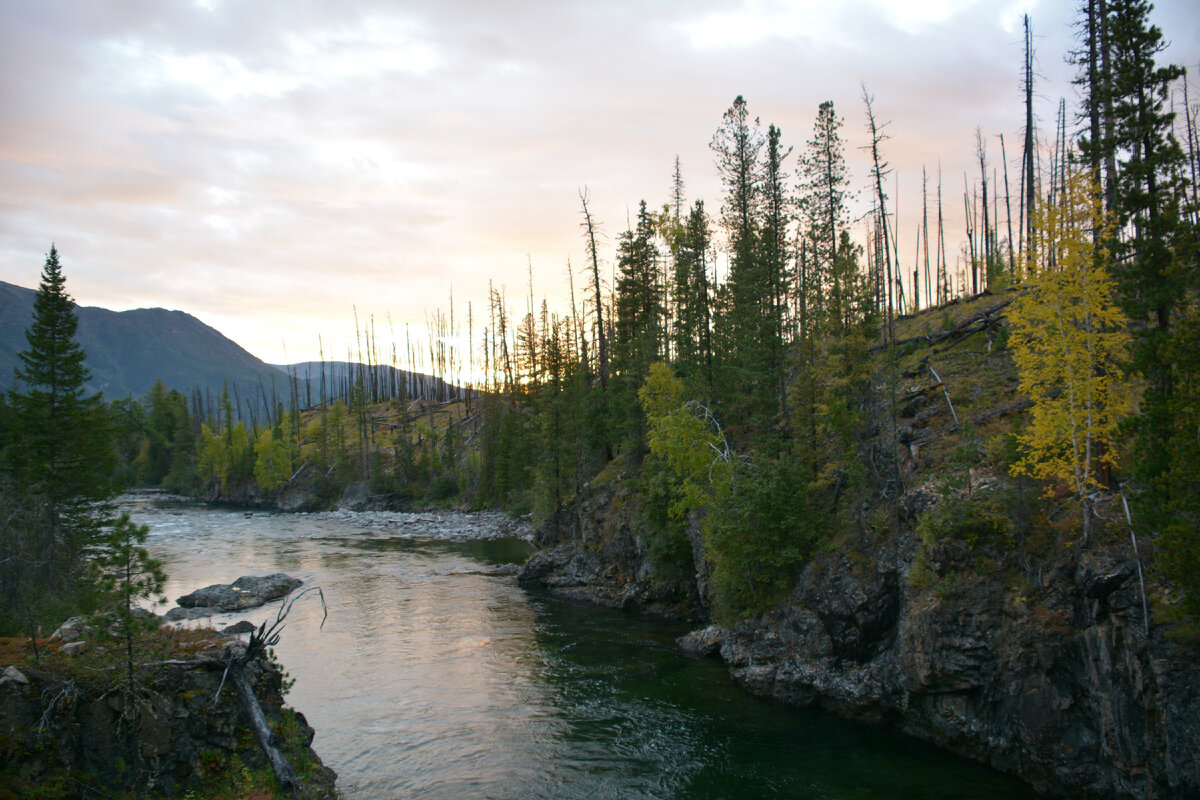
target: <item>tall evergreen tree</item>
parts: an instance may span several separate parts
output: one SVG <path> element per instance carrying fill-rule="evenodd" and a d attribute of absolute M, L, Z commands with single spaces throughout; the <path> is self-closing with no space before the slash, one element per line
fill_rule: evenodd
<path fill-rule="evenodd" d="M 760 295 L 756 303 L 759 312 L 756 342 L 762 347 L 758 367 L 761 373 L 756 394 L 761 397 L 759 413 L 764 421 L 776 418 L 786 407 L 785 387 L 786 321 L 791 276 L 789 266 L 791 260 L 788 242 L 792 216 L 792 199 L 786 187 L 789 177 L 784 164 L 792 150 L 781 145 L 781 129 L 769 124 L 763 179 L 764 198 L 759 260 Z"/>
<path fill-rule="evenodd" d="M 1126 311 L 1137 326 L 1132 366 L 1144 379 L 1145 389 L 1135 426 L 1138 439 L 1137 473 L 1152 496 L 1145 506 L 1151 521 L 1173 506 L 1170 475 L 1181 469 L 1179 448 L 1172 446 L 1181 409 L 1191 402 L 1187 392 L 1200 378 L 1187 372 L 1189 362 L 1172 355 L 1195 347 L 1176 340 L 1188 332 L 1187 318 L 1195 312 L 1200 273 L 1194 251 L 1185 246 L 1190 236 L 1181 208 L 1185 195 L 1180 177 L 1184 154 L 1172 131 L 1174 115 L 1166 106 L 1171 82 L 1183 73 L 1179 67 L 1158 65 L 1156 58 L 1165 45 L 1161 31 L 1149 22 L 1150 5 L 1142 0 L 1109 0 L 1108 43 L 1111 49 L 1113 137 L 1105 142 L 1118 157 L 1113 206 L 1120 230 L 1116 275 Z"/>
<path fill-rule="evenodd" d="M 720 307 L 714 330 L 719 354 L 717 404 L 735 427 L 749 418 L 747 365 L 752 359 L 753 340 L 757 332 L 757 309 L 754 300 L 761 286 L 758 264 L 761 221 L 762 189 L 760 162 L 763 140 L 757 121 L 751 119 L 745 99 L 739 95 L 727 111 L 710 144 L 716 156 L 716 165 L 725 189 L 720 218 L 724 230 L 730 259 L 728 276 L 719 293 Z"/>
<path fill-rule="evenodd" d="M 708 253 L 711 247 L 711 237 L 709 221 L 702 202 L 696 200 L 682 228 L 674 255 L 674 284 L 672 290 L 674 314 L 673 340 L 676 369 L 694 393 L 711 402 L 713 391 L 712 304 L 712 285 L 709 275 Z"/>
<path fill-rule="evenodd" d="M 809 321 L 808 316 L 819 317 L 824 305 L 825 291 L 837 289 L 831 284 L 833 265 L 837 258 L 840 235 L 847 227 L 848 172 L 844 158 L 844 146 L 839 133 L 843 122 L 835 112 L 832 100 L 820 104 L 813 132 L 800 162 L 800 181 L 797 187 L 802 229 L 806 250 L 804 291 L 805 325 Z"/>
<path fill-rule="evenodd" d="M 84 387 L 91 376 L 84 363 L 86 355 L 75 339 L 77 324 L 74 302 L 68 293 L 54 246 L 46 258 L 34 305 L 34 317 L 26 333 L 27 349 L 19 354 L 20 364 L 14 372 L 14 388 L 8 393 L 9 415 L 4 454 L 4 490 L 8 500 L 24 505 L 28 512 L 20 529 L 4 528 L 4 599 L 7 605 L 32 586 L 48 594 L 76 597 L 88 549 L 97 542 L 103 522 L 110 516 L 116 455 L 107 408 L 98 393 L 89 395 Z"/>
<path fill-rule="evenodd" d="M 637 399 L 637 391 L 648 373 L 650 365 L 662 358 L 660 332 L 665 314 L 658 272 L 658 250 L 654 241 L 655 223 L 644 201 L 640 204 L 636 229 L 622 233 L 618 247 L 617 263 L 619 272 L 615 305 L 615 335 L 613 340 L 612 365 L 615 378 L 620 385 L 613 387 L 614 429 L 635 440 L 636 447 L 640 448 L 644 437 L 644 426 Z"/>
<path fill-rule="evenodd" d="M 720 394 L 731 423 L 760 431 L 773 426 L 782 407 L 783 338 L 789 263 L 787 243 L 790 215 L 784 163 L 791 150 L 782 147 L 780 131 L 772 124 L 764 138 L 755 119 L 752 123 L 744 99 L 738 95 L 711 142 L 726 192 L 721 219 L 727 234 L 730 253 L 730 268 L 723 311 L 718 321 L 723 364 Z"/>

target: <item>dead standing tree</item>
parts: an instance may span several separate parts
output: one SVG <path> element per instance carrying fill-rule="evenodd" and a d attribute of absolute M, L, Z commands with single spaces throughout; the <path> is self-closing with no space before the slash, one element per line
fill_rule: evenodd
<path fill-rule="evenodd" d="M 877 124 L 872 108 L 873 98 L 863 84 L 862 95 L 866 110 L 871 140 L 870 147 L 872 158 L 872 174 L 875 184 L 882 237 L 884 265 L 887 286 L 885 309 L 885 341 L 888 347 L 889 404 L 893 447 L 889 454 L 891 479 L 895 484 L 893 498 L 893 509 L 898 521 L 900 510 L 900 498 L 903 493 L 903 485 L 895 452 L 898 441 L 897 411 L 896 406 L 897 376 L 892 280 L 892 257 L 889 238 L 887 214 L 887 199 L 882 187 L 883 176 L 888 172 L 887 163 L 881 160 L 880 143 L 887 137 L 881 132 L 882 126 Z"/>

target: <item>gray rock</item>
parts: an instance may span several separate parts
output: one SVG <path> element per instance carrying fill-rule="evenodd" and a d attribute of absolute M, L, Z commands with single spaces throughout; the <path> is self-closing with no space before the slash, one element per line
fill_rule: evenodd
<path fill-rule="evenodd" d="M 696 630 L 676 639 L 676 645 L 684 652 L 695 657 L 705 657 L 717 652 L 722 643 L 725 632 L 720 626 L 710 625 L 702 629 Z"/>
<path fill-rule="evenodd" d="M 28 686 L 30 682 L 26 676 L 15 666 L 7 666 L 0 678 L 0 685 L 10 684 L 14 684 L 22 686 Z"/>
<path fill-rule="evenodd" d="M 164 616 L 165 621 L 171 622 L 196 619 L 209 617 L 213 614 L 213 609 L 201 606 L 201 607 L 188 608 L 176 607 L 168 610 Z"/>
<path fill-rule="evenodd" d="M 49 637 L 51 641 L 61 641 L 65 643 L 71 643 L 79 640 L 88 632 L 89 627 L 85 618 L 81 616 L 77 616 L 69 619 L 63 623 Z"/>
<path fill-rule="evenodd" d="M 80 640 L 67 643 L 60 648 L 60 652 L 64 655 L 70 657 L 76 657 L 87 652 L 89 648 L 88 642 Z"/>
<path fill-rule="evenodd" d="M 203 608 L 218 612 L 226 612 L 243 610 L 260 606 L 271 600 L 283 597 L 302 584 L 302 580 L 288 576 L 282 572 L 265 576 L 244 576 L 239 578 L 232 584 L 219 584 L 208 586 L 178 598 L 177 603 L 184 608 Z"/>
<path fill-rule="evenodd" d="M 253 632 L 257 627 L 255 624 L 246 620 L 242 620 L 221 630 L 220 633 L 226 635 L 240 635 L 238 634 Z"/>
<path fill-rule="evenodd" d="M 291 512 L 307 511 L 312 510 L 317 506 L 317 497 L 311 488 L 304 486 L 293 486 L 283 490 L 277 499 L 276 504 L 280 511 Z"/>
<path fill-rule="evenodd" d="M 368 483 L 363 481 L 349 485 L 345 490 L 342 497 L 336 505 L 336 509 L 340 511 L 360 511 L 377 510 L 380 506 L 383 497 L 372 492 Z"/>

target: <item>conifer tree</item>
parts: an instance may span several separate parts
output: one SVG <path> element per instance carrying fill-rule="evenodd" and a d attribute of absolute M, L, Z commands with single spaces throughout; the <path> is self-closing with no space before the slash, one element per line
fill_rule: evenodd
<path fill-rule="evenodd" d="M 20 364 L 14 372 L 14 388 L 8 393 L 9 415 L 4 455 L 5 493 L 29 509 L 29 518 L 20 530 L 4 530 L 6 556 L 21 566 L 16 573 L 5 570 L 4 600 L 15 600 L 23 588 L 35 588 L 49 595 L 77 596 L 87 550 L 97 542 L 101 525 L 109 515 L 116 455 L 108 411 L 99 394 L 88 394 L 85 386 L 91 375 L 85 365 L 85 353 L 75 339 L 77 324 L 74 300 L 68 295 L 56 248 L 52 247 L 46 259 L 34 303 L 34 318 L 26 331 L 27 349 L 19 354 Z"/>
<path fill-rule="evenodd" d="M 713 396 L 712 295 L 713 289 L 709 274 L 708 254 L 712 244 L 709 221 L 702 201 L 696 201 L 683 225 L 674 254 L 674 280 L 672 290 L 674 313 L 673 339 L 676 369 L 685 382 L 689 382 L 693 392 L 711 401 Z"/>
<path fill-rule="evenodd" d="M 1200 511 L 1200 494 L 1191 480 L 1200 448 L 1200 433 L 1188 424 L 1200 399 L 1200 364 L 1195 357 L 1200 301 L 1200 262 L 1196 247 L 1197 232 L 1188 215 L 1184 151 L 1174 134 L 1174 111 L 1168 104 L 1172 84 L 1184 73 L 1180 67 L 1157 63 L 1166 42 L 1161 31 L 1149 21 L 1151 5 L 1144 0 L 1108 0 L 1088 6 L 1089 28 L 1100 33 L 1095 83 L 1085 84 L 1087 98 L 1100 108 L 1100 141 L 1091 136 L 1085 152 L 1093 163 L 1101 162 L 1118 233 L 1113 244 L 1117 265 L 1115 272 L 1124 309 L 1133 323 L 1134 339 L 1130 368 L 1145 384 L 1138 411 L 1128 427 L 1134 436 L 1134 475 L 1143 497 L 1134 506 L 1135 522 L 1162 536 L 1162 564 L 1178 583 L 1188 587 L 1189 600 L 1200 610 L 1200 587 L 1195 568 L 1200 565 L 1200 537 L 1196 534 Z"/>
<path fill-rule="evenodd" d="M 723 362 L 721 386 L 718 392 L 731 422 L 759 432 L 773 426 L 782 407 L 783 337 L 788 279 L 787 231 L 790 221 L 790 200 L 784 187 L 787 176 L 783 165 L 790 151 L 782 146 L 780 130 L 771 125 L 764 139 L 756 119 L 752 122 L 744 99 L 739 95 L 726 113 L 710 145 L 717 156 L 717 166 L 726 190 L 721 217 L 730 250 L 730 273 L 724 288 L 724 306 L 717 325 Z"/>
<path fill-rule="evenodd" d="M 622 234 L 618 248 L 617 263 L 619 272 L 615 308 L 615 335 L 613 340 L 612 363 L 614 378 L 620 384 L 613 387 L 614 428 L 634 440 L 636 448 L 640 448 L 644 434 L 642 417 L 637 404 L 637 392 L 653 363 L 661 359 L 659 331 L 663 323 L 665 311 L 658 279 L 658 251 L 654 241 L 654 221 L 644 201 L 640 205 L 635 229 Z"/>
<path fill-rule="evenodd" d="M 826 283 L 833 292 L 839 289 L 832 284 L 832 269 L 837 257 L 841 234 L 847 227 L 848 172 L 844 158 L 844 146 L 839 133 L 844 121 L 836 115 L 832 100 L 820 104 L 813 132 L 800 162 L 800 182 L 797 187 L 802 229 L 806 244 L 806 313 L 818 317 L 823 307 Z"/>

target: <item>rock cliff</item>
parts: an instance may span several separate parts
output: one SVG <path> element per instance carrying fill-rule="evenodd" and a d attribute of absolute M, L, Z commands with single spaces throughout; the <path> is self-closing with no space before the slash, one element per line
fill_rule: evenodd
<path fill-rule="evenodd" d="M 1148 636 L 1135 565 L 1119 539 L 1061 551 L 1024 580 L 1014 580 L 1012 569 L 971 568 L 974 554 L 965 543 L 952 540 L 928 549 L 907 525 L 889 535 L 849 535 L 808 563 L 787 599 L 760 615 L 702 629 L 680 641 L 685 650 L 698 654 L 719 651 L 734 680 L 751 691 L 800 706 L 817 706 L 857 720 L 885 724 L 1018 776 L 1049 796 L 1190 798 L 1200 796 L 1200 687 L 1195 646 L 1152 618 Z M 703 618 L 706 603 L 699 588 L 694 604 L 681 604 L 654 591 L 644 529 L 634 496 L 618 481 L 584 492 L 576 504 L 541 529 L 543 550 L 532 557 L 520 576 L 523 585 L 612 606 Z M 702 550 L 698 548 L 698 587 L 704 587 Z"/>

